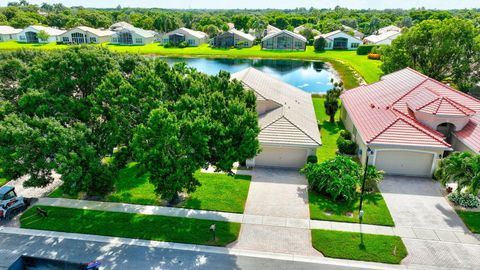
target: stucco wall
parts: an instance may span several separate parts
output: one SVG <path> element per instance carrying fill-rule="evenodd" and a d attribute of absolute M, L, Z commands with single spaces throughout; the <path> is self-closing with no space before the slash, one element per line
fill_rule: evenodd
<path fill-rule="evenodd" d="M 13 40 L 17 40 L 17 34 L 0 34 L 0 42 L 3 42 Z"/>
<path fill-rule="evenodd" d="M 333 49 L 334 39 L 337 38 L 346 38 L 347 40 L 347 49 L 350 50 L 356 50 L 359 45 L 362 45 L 363 43 L 362 41 L 345 33 L 341 32 L 326 38 L 325 50 L 331 50 Z M 352 43 L 358 43 L 358 45 L 357 47 L 352 47 Z"/>

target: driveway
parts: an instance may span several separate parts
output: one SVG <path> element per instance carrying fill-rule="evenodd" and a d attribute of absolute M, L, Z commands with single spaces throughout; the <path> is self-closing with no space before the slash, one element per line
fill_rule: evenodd
<path fill-rule="evenodd" d="M 248 196 L 244 213 L 246 218 L 257 216 L 262 216 L 263 222 L 267 221 L 271 225 L 259 224 L 242 224 L 241 230 L 238 240 L 230 246 L 240 249 L 303 255 L 316 255 L 320 256 L 322 255 L 311 246 L 311 234 L 309 229 L 295 228 L 288 228 L 278 222 L 279 218 L 300 219 L 310 219 L 308 200 L 307 182 L 304 176 L 300 175 L 297 171 L 289 170 L 260 168 L 256 168 L 251 171 L 252 178 Z"/>
<path fill-rule="evenodd" d="M 451 206 L 443 196 L 441 192 L 442 188 L 440 184 L 432 179 L 409 177 L 400 177 L 386 176 L 380 185 L 380 189 L 394 220 L 397 227 L 408 227 L 420 229 L 459 231 L 463 232 L 468 230 Z"/>

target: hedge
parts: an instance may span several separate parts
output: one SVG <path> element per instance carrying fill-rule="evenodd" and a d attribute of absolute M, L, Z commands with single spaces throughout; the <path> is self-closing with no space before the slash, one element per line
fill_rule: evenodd
<path fill-rule="evenodd" d="M 357 49 L 357 55 L 367 55 L 370 53 L 377 51 L 377 54 L 380 48 L 380 51 L 382 47 L 389 46 L 387 45 L 383 45 L 367 44 L 363 44 L 365 45 L 360 45 Z"/>

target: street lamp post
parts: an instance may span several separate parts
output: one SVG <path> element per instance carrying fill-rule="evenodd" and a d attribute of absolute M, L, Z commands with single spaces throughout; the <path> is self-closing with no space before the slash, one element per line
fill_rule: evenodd
<path fill-rule="evenodd" d="M 362 208 L 363 204 L 363 200 L 365 189 L 365 185 L 367 174 L 368 165 L 369 159 L 369 155 L 374 152 L 368 147 L 367 148 L 366 159 L 362 185 L 361 189 L 361 193 L 359 209 L 359 220 L 361 224 L 362 222 L 364 212 Z"/>

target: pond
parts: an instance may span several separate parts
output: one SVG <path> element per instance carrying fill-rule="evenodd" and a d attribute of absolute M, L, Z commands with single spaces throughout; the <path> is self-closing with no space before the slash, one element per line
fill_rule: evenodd
<path fill-rule="evenodd" d="M 331 78 L 336 79 L 336 74 L 330 65 L 323 62 L 315 61 L 287 60 L 253 59 L 220 59 L 198 58 L 163 58 L 167 63 L 172 64 L 184 62 L 189 66 L 195 68 L 199 71 L 211 75 L 217 74 L 221 70 L 227 71 L 231 73 L 237 72 L 249 67 L 253 67 L 280 79 L 298 88 L 310 93 L 324 93 L 332 87 Z"/>

